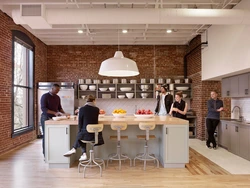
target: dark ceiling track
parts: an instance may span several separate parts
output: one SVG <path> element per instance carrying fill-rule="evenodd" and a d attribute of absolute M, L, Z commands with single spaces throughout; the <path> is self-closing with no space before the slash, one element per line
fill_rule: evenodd
<path fill-rule="evenodd" d="M 201 45 L 206 45 L 207 47 L 208 43 L 207 38 L 206 41 L 207 42 L 203 42 L 198 45 L 184 56 L 184 78 L 187 78 L 187 57 L 190 55 L 199 48 L 203 46 Z"/>

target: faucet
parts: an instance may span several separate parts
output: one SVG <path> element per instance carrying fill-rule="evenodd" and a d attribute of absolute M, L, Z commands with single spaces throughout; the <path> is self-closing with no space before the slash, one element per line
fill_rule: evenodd
<path fill-rule="evenodd" d="M 239 110 L 239 121 L 242 121 L 243 120 L 243 116 L 241 116 L 241 108 L 238 106 L 234 106 L 232 110 L 232 114 L 233 113 L 235 108 L 238 108 Z"/>

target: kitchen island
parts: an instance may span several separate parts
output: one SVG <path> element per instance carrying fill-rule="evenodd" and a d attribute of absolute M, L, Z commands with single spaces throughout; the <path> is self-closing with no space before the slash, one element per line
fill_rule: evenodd
<path fill-rule="evenodd" d="M 116 152 L 116 142 L 109 139 L 111 135 L 115 136 L 117 131 L 113 131 L 110 127 L 111 122 L 126 122 L 128 126 L 127 130 L 121 131 L 121 135 L 128 135 L 128 140 L 121 140 L 122 152 L 128 154 L 132 159 L 139 153 L 143 153 L 144 147 L 144 140 L 137 140 L 137 135 L 141 135 L 145 134 L 145 131 L 140 130 L 138 126 L 139 122 L 153 122 L 157 125 L 154 130 L 150 131 L 150 134 L 154 134 L 156 138 L 148 142 L 150 153 L 154 153 L 164 168 L 184 168 L 185 164 L 189 162 L 189 122 L 185 120 L 168 116 L 156 116 L 152 118 L 137 118 L 133 116 L 126 116 L 123 118 L 116 118 L 112 116 L 99 117 L 99 123 L 104 124 L 103 135 L 105 145 L 95 147 L 95 156 L 106 160 L 109 154 Z M 57 121 L 49 120 L 45 122 L 45 153 L 46 151 L 45 159 L 50 168 L 70 168 L 74 162 L 78 160 L 81 154 L 79 148 L 76 154 L 68 158 L 63 156 L 64 153 L 71 149 L 76 137 L 78 129 L 78 120 L 65 120 Z"/>

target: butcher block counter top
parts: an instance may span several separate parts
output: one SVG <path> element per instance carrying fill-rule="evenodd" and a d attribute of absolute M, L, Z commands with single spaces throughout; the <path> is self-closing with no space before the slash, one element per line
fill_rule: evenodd
<path fill-rule="evenodd" d="M 131 116 L 127 116 L 119 118 L 112 116 L 105 116 L 103 117 L 99 117 L 99 123 L 106 125 L 109 125 L 114 122 L 125 122 L 129 125 L 138 125 L 140 121 L 141 122 L 154 122 L 159 125 L 189 125 L 189 122 L 186 120 L 181 119 L 169 116 L 155 116 L 152 118 L 143 118 Z M 73 125 L 77 125 L 78 123 L 78 121 L 76 120 L 71 119 L 67 120 L 61 120 L 57 121 L 51 120 L 46 121 L 45 124 L 50 125 L 59 125 L 64 124 Z"/>

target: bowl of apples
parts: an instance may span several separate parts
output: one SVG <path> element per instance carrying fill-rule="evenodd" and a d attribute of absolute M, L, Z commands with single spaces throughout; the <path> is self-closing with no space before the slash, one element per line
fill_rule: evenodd
<path fill-rule="evenodd" d="M 150 118 L 154 117 L 154 116 L 153 112 L 149 109 L 147 110 L 143 109 L 139 109 L 139 111 L 138 109 L 134 115 L 136 118 Z"/>
<path fill-rule="evenodd" d="M 99 117 L 104 117 L 105 115 L 105 111 L 102 109 L 100 109 L 99 113 Z"/>

